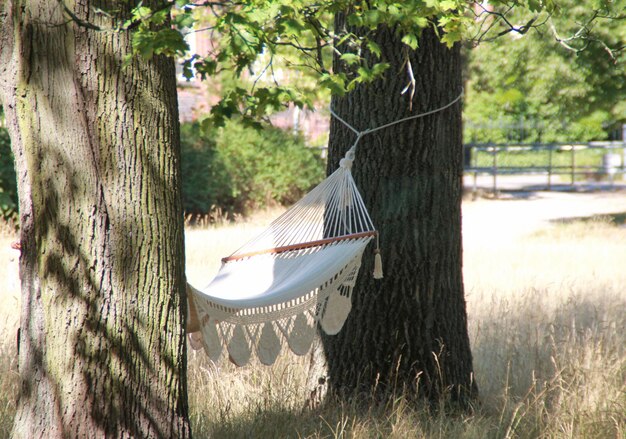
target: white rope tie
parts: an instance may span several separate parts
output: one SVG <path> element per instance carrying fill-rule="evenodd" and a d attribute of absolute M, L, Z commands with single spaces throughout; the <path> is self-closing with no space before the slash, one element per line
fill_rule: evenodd
<path fill-rule="evenodd" d="M 403 122 L 427 116 L 444 110 L 452 106 L 462 98 L 464 92 L 462 88 L 461 93 L 455 98 L 455 99 L 443 106 L 427 112 L 403 118 L 374 128 L 370 128 L 360 131 L 355 128 L 342 118 L 330 108 L 331 115 L 341 122 L 349 129 L 356 134 L 357 137 L 354 143 L 347 153 L 345 158 L 348 158 L 348 154 L 351 154 L 350 161 L 354 160 L 354 154 L 358 143 L 363 136 Z"/>

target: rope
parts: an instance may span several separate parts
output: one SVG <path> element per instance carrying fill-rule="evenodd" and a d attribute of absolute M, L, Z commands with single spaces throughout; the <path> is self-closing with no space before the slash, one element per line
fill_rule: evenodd
<path fill-rule="evenodd" d="M 330 108 L 330 111 L 331 115 L 332 115 L 341 122 L 348 128 L 351 130 L 358 136 L 362 133 L 353 127 L 347 122 L 338 115 Z"/>
<path fill-rule="evenodd" d="M 363 136 L 403 122 L 427 116 L 444 110 L 452 106 L 462 98 L 464 90 L 462 89 L 460 94 L 455 99 L 443 106 L 427 112 L 403 118 L 374 128 L 370 128 L 362 131 L 359 131 L 342 118 L 330 108 L 330 114 L 342 123 L 357 135 L 356 140 L 348 152 L 354 154 L 354 152 L 358 143 Z"/>

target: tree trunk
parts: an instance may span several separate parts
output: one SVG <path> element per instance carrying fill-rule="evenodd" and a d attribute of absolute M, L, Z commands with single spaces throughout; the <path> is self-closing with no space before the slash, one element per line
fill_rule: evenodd
<path fill-rule="evenodd" d="M 449 108 L 426 117 L 404 122 L 363 137 L 357 147 L 353 174 L 380 234 L 380 245 L 385 277 L 381 281 L 372 279 L 373 252 L 366 252 L 361 271 L 353 296 L 353 308 L 343 330 L 336 336 L 324 336 L 324 342 L 329 368 L 330 391 L 341 396 L 368 394 L 377 397 L 387 397 L 401 392 L 410 396 L 424 396 L 433 401 L 448 397 L 466 404 L 475 394 L 462 279 L 461 216 L 462 140 L 461 104 L 457 103 Z M 345 120 L 359 130 L 372 128 L 440 107 L 454 100 L 462 91 L 460 47 L 449 49 L 440 43 L 432 29 L 424 30 L 418 51 L 408 51 L 393 31 L 382 26 L 373 38 L 381 46 L 384 60 L 392 64 L 382 80 L 356 89 L 344 97 L 333 99 L 332 108 Z M 339 120 L 333 119 L 330 134 L 329 171 L 333 170 L 356 138 Z M 415 98 L 410 106 L 410 90 L 401 94 L 409 79 L 405 56 L 409 57 L 415 77 Z M 335 26 L 344 27 L 343 17 L 338 15 Z M 343 68 L 335 58 L 335 71 Z"/>
<path fill-rule="evenodd" d="M 63 13 L 63 3 L 83 21 L 112 29 L 114 19 L 98 11 L 129 8 L 129 2 L 98 1 L 5 0 L 0 8 L 0 93 L 6 112 L 16 162 L 20 208 L 22 254 L 20 264 L 22 287 L 19 367 L 21 385 L 13 438 L 135 437 L 166 438 L 190 436 L 186 390 L 185 295 L 182 212 L 180 190 L 180 154 L 174 65 L 171 60 L 158 56 L 148 61 L 135 59 L 123 68 L 123 58 L 131 52 L 130 35 L 125 32 L 98 32 L 71 21 Z"/>

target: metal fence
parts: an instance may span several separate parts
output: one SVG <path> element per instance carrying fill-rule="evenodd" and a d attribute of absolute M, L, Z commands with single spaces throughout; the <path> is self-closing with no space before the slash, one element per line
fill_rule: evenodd
<path fill-rule="evenodd" d="M 493 192 L 499 191 L 499 184 L 509 176 L 534 176 L 527 184 L 536 186 L 540 185 L 549 190 L 556 184 L 568 184 L 572 186 L 582 182 L 604 182 L 613 185 L 626 174 L 626 143 L 621 141 L 606 142 L 533 144 L 468 143 L 464 147 L 464 161 L 465 175 L 473 179 L 472 185 L 476 191 L 479 179 L 489 178 L 490 187 Z M 524 179 L 518 178 L 519 184 L 523 186 Z"/>

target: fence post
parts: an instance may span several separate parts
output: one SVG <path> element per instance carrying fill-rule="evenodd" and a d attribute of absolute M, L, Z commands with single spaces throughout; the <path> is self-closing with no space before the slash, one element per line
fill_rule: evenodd
<path fill-rule="evenodd" d="M 575 149 L 576 151 L 575 145 L 571 145 L 571 186 L 574 186 L 575 182 L 575 169 L 576 165 L 575 154 Z"/>
<path fill-rule="evenodd" d="M 477 147 L 473 147 L 474 149 L 472 156 L 473 163 L 472 167 L 475 169 L 477 168 L 478 162 L 478 157 L 480 150 L 481 149 Z"/>
<path fill-rule="evenodd" d="M 498 194 L 497 193 L 497 159 L 498 147 L 496 146 L 492 146 L 493 154 L 493 167 L 492 171 L 493 179 L 493 185 L 492 190 L 494 195 Z"/>
<path fill-rule="evenodd" d="M 553 144 L 549 144 L 548 149 L 549 154 L 548 161 L 548 190 L 551 190 L 552 184 L 552 162 Z"/>
<path fill-rule="evenodd" d="M 477 172 L 478 171 L 474 170 L 473 175 L 473 193 L 474 197 L 476 197 L 477 191 Z"/>
<path fill-rule="evenodd" d="M 622 164 L 622 179 L 626 173 L 626 124 L 622 124 L 622 141 L 623 145 Z"/>

